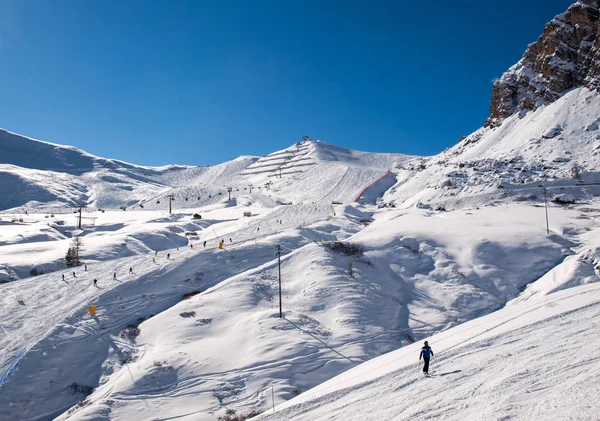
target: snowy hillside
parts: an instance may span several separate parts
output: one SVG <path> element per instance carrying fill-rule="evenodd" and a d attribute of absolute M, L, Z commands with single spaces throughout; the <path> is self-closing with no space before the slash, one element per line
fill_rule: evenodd
<path fill-rule="evenodd" d="M 599 390 L 598 371 L 594 365 L 600 344 L 596 320 L 600 311 L 600 93 L 582 85 L 552 90 L 551 96 L 511 82 L 512 69 L 495 85 L 494 100 L 501 103 L 492 121 L 447 150 L 431 158 L 355 151 L 309 139 L 262 157 L 245 156 L 211 167 L 172 166 L 152 168 L 96 157 L 75 148 L 50 144 L 0 130 L 0 409 L 0 420 L 162 420 L 227 421 L 264 411 L 259 420 L 439 419 L 464 420 L 594 419 L 600 408 L 592 396 Z M 552 24 L 536 46 L 553 47 L 543 40 L 572 36 L 554 29 L 558 26 L 591 33 L 597 19 L 577 27 L 600 8 L 596 1 L 582 0 Z M 432 378 L 423 378 L 417 361 L 420 344 L 427 337 L 436 352 Z M 64 256 L 76 237 L 82 244 L 79 254 L 84 265 L 67 268 Z M 522 97 L 541 101 L 510 103 L 512 89 L 525 89 Z M 524 77 L 552 85 L 559 79 L 551 73 Z M 559 46 L 575 42 L 592 55 L 587 39 L 576 37 Z M 86 204 L 80 228 L 73 206 Z"/>
<path fill-rule="evenodd" d="M 552 236 L 544 233 L 544 208 L 527 205 L 514 205 L 441 213 L 418 209 L 404 210 L 380 209 L 373 206 L 311 205 L 254 206 L 255 217 L 242 218 L 243 205 L 204 211 L 205 219 L 193 221 L 189 212 L 162 217 L 154 211 L 99 213 L 96 228 L 88 228 L 82 237 L 90 246 L 87 273 L 78 267 L 75 278 L 68 270 L 1 285 L 2 371 L 25 349 L 26 353 L 0 391 L 0 404 L 9 409 L 0 419 L 50 419 L 67 411 L 60 419 L 150 419 L 158 409 L 162 418 L 177 417 L 199 420 L 214 420 L 229 408 L 243 412 L 270 407 L 272 386 L 277 404 L 365 361 L 494 310 L 515 297 L 524 300 L 564 260 L 566 266 L 576 256 L 588 256 L 594 245 L 578 246 L 597 236 L 593 230 L 600 210 L 594 203 L 568 209 L 553 205 L 550 210 Z M 578 267 L 566 281 L 568 287 L 597 281 L 595 256 L 578 260 Z M 313 241 L 343 239 L 364 246 L 363 256 L 345 256 Z M 285 319 L 278 318 L 276 244 L 282 245 L 283 305 Z M 146 251 L 115 259 L 92 261 L 91 256 L 125 255 L 127 249 L 141 247 Z M 189 249 L 184 233 L 193 229 L 197 233 Z M 88 305 L 96 305 L 96 316 L 88 315 Z M 183 294 L 204 291 L 181 302 Z M 225 249 L 217 249 L 218 238 L 225 239 Z M 98 252 L 94 236 L 106 251 Z M 520 296 L 521 288 L 532 282 L 529 288 Z M 118 231 L 130 233 L 119 239 Z"/>
<path fill-rule="evenodd" d="M 432 365 L 432 377 L 423 377 L 418 359 L 422 343 L 416 343 L 368 362 L 333 379 L 255 419 L 258 420 L 311 420 L 421 420 L 440 419 L 461 421 L 482 420 L 598 420 L 597 394 L 600 389 L 600 370 L 596 362 L 600 357 L 600 338 L 598 321 L 600 317 L 600 284 L 570 289 L 535 302 L 518 304 L 431 337 L 429 341 L 435 353 Z"/>
<path fill-rule="evenodd" d="M 57 145 L 32 139 L 2 130 L 0 131 L 0 210 L 24 207 L 28 209 L 50 209 L 54 210 L 80 204 L 88 204 L 99 208 L 104 207 L 116 208 L 136 202 L 136 197 L 142 197 L 152 192 L 158 193 L 166 189 L 155 179 L 165 173 L 187 171 L 186 167 L 173 166 L 161 168 L 140 167 L 120 161 L 99 158 L 73 147 Z"/>
<path fill-rule="evenodd" d="M 592 184 L 600 182 L 600 93 L 583 88 L 577 88 L 551 104 L 526 113 L 516 114 L 508 118 L 498 127 L 482 128 L 467 137 L 454 147 L 434 157 L 401 164 L 397 170 L 398 182 L 384 196 L 384 201 L 402 207 L 409 207 L 419 204 L 450 209 L 479 206 L 502 201 L 527 201 L 540 202 L 544 201 L 542 185 L 549 188 L 549 200 L 567 193 L 576 199 L 585 200 L 592 196 L 600 194 L 600 187 Z"/>
<path fill-rule="evenodd" d="M 0 210 L 20 210 L 61 212 L 80 204 L 99 209 L 136 208 L 165 209 L 168 203 L 167 195 L 174 195 L 173 207 L 190 208 L 221 202 L 230 187 L 236 196 L 252 192 L 268 202 L 313 201 L 322 199 L 350 202 L 366 187 L 398 162 L 409 160 L 409 156 L 398 154 L 382 154 L 353 151 L 319 142 L 306 141 L 263 157 L 243 156 L 228 162 L 210 167 L 167 166 L 158 168 L 137 166 L 120 161 L 99 158 L 73 147 L 57 145 L 28 138 L 5 131 L 0 131 Z"/>

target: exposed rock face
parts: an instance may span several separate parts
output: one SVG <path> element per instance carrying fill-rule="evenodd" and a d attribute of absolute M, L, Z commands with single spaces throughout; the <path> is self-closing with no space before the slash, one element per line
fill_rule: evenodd
<path fill-rule="evenodd" d="M 529 45 L 521 60 L 513 66 L 495 82 L 492 91 L 492 103 L 490 109 L 490 114 L 484 126 L 497 126 L 507 117 L 523 110 L 531 110 L 554 101 L 573 88 L 584 86 L 594 89 L 600 89 L 600 0 L 579 0 L 564 13 L 557 16 L 546 25 L 543 33 L 536 42 Z"/>

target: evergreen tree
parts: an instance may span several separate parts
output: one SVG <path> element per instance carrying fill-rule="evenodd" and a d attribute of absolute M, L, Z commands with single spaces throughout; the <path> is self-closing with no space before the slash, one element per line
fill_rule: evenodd
<path fill-rule="evenodd" d="M 75 266 L 74 249 L 71 247 L 69 247 L 66 254 L 65 259 L 65 264 L 69 267 Z"/>
<path fill-rule="evenodd" d="M 69 248 L 65 257 L 65 264 L 70 267 L 77 266 L 81 265 L 80 254 L 83 249 L 83 244 L 82 240 L 78 237 L 74 237 L 71 241 Z"/>

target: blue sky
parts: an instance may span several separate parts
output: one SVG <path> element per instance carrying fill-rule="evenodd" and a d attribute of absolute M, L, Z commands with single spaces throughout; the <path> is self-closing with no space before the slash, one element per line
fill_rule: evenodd
<path fill-rule="evenodd" d="M 288 146 L 304 135 L 354 149 L 427 155 L 439 152 L 482 125 L 489 112 L 492 80 L 521 58 L 527 44 L 536 40 L 548 20 L 567 9 L 573 0 L 506 0 L 494 2 L 467 0 L 394 1 L 374 0 L 198 0 L 186 1 L 0 0 L 0 128 L 48 141 L 76 146 L 94 154 L 144 165 L 187 164 L 195 165 L 216 164 L 245 154 L 262 155 Z"/>

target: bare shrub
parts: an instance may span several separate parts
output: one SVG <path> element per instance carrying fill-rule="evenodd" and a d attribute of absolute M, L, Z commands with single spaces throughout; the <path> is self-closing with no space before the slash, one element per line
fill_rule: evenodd
<path fill-rule="evenodd" d="M 93 392 L 94 388 L 92 386 L 84 385 L 73 382 L 70 386 L 69 388 L 73 394 L 80 394 L 89 395 Z"/>
<path fill-rule="evenodd" d="M 203 290 L 195 290 L 197 291 L 192 291 L 183 295 L 182 300 L 185 300 L 190 298 L 203 292 L 205 291 Z"/>
<path fill-rule="evenodd" d="M 77 410 L 86 406 L 90 403 L 90 401 L 86 399 L 79 402 L 72 407 L 67 411 L 67 414 L 71 415 L 72 414 L 77 411 Z"/>
<path fill-rule="evenodd" d="M 245 414 L 240 414 L 238 415 L 234 409 L 226 409 L 226 415 L 218 417 L 218 421 L 244 421 L 259 415 L 263 412 L 260 410 L 253 410 Z"/>
<path fill-rule="evenodd" d="M 341 254 L 345 256 L 352 256 L 361 257 L 364 253 L 364 248 L 362 245 L 354 243 L 346 243 L 338 241 L 334 241 L 332 242 L 328 242 L 322 243 L 325 247 L 337 253 Z"/>

